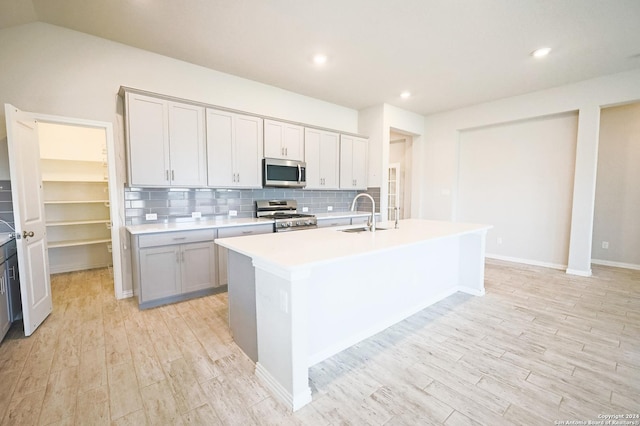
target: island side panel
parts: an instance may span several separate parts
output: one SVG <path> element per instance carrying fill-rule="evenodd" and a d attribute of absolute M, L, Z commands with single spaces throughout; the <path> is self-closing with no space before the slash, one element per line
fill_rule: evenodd
<path fill-rule="evenodd" d="M 374 253 L 313 268 L 309 283 L 309 345 L 309 367 L 383 330 L 456 292 L 459 281 L 459 236 L 435 239 L 387 251 Z"/>
<path fill-rule="evenodd" d="M 256 375 L 264 381 L 274 393 L 295 411 L 311 401 L 311 390 L 308 383 L 308 276 L 308 270 L 302 270 L 284 277 L 271 271 L 269 266 L 261 265 L 254 260 L 256 283 L 256 312 L 258 343 L 258 361 L 256 365 Z"/>
<path fill-rule="evenodd" d="M 255 273 L 251 258 L 234 251 L 229 251 L 227 260 L 228 282 L 229 324 L 233 338 L 236 343 L 252 361 L 257 362 L 258 358 L 256 316 L 256 304 Z"/>
<path fill-rule="evenodd" d="M 459 280 L 459 290 L 472 295 L 481 296 L 485 294 L 484 278 L 485 262 L 485 249 L 487 229 L 461 235 L 459 239 L 460 243 Z"/>

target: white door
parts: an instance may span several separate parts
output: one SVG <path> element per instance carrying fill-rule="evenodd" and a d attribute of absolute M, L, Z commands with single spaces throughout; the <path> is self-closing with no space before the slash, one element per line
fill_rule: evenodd
<path fill-rule="evenodd" d="M 39 144 L 36 120 L 32 114 L 21 111 L 9 104 L 5 104 L 10 171 L 16 230 L 17 248 L 25 335 L 30 336 L 52 311 L 52 303 L 47 246 L 44 205 L 40 168 Z"/>

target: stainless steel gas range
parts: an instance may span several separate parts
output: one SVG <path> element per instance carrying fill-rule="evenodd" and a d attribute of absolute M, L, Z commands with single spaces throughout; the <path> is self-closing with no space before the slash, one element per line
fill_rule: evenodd
<path fill-rule="evenodd" d="M 317 221 L 315 216 L 310 214 L 301 214 L 297 213 L 297 202 L 294 200 L 256 200 L 256 212 L 258 218 L 261 218 L 274 220 L 274 232 L 281 232 L 317 228 Z"/>

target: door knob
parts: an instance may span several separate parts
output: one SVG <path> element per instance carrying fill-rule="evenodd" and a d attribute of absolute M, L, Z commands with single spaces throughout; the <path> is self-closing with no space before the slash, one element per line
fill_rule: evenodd
<path fill-rule="evenodd" d="M 34 236 L 34 232 L 32 231 L 26 232 L 28 231 L 23 231 L 23 238 L 33 237 Z"/>

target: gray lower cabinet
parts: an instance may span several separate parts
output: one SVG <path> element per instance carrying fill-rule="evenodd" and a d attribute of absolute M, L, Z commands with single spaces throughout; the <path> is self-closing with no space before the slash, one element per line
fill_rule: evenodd
<path fill-rule="evenodd" d="M 5 264 L 6 268 L 7 285 L 9 300 L 9 306 L 10 320 L 14 322 L 22 318 L 22 310 L 19 278 L 18 259 L 15 253 L 10 257 L 8 258 Z"/>
<path fill-rule="evenodd" d="M 6 271 L 6 266 L 3 256 L 2 261 L 0 268 L 0 341 L 2 340 L 10 328 L 11 324 L 9 309 L 8 283 Z"/>
<path fill-rule="evenodd" d="M 138 296 L 140 308 L 147 308 L 203 295 L 215 293 L 219 286 L 216 271 L 216 248 L 213 241 L 216 236 L 216 230 L 197 230 L 189 231 L 164 232 L 156 234 L 132 235 L 132 254 L 134 277 L 134 291 Z"/>
<path fill-rule="evenodd" d="M 264 224 L 227 227 L 218 229 L 218 238 L 223 238 L 253 235 L 271 233 L 275 232 L 273 223 Z M 228 285 L 228 279 L 227 265 L 228 259 L 228 249 L 218 246 L 218 264 L 219 268 L 218 273 L 218 280 L 221 285 Z"/>

